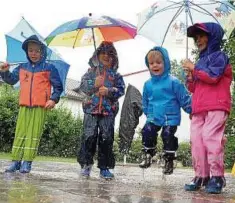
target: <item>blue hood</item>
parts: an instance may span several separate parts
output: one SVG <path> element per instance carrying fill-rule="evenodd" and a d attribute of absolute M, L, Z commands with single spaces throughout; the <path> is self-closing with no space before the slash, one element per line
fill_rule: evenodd
<path fill-rule="evenodd" d="M 28 47 L 28 43 L 31 42 L 33 42 L 39 44 L 41 47 L 42 52 L 41 57 L 41 58 L 37 63 L 37 64 L 43 62 L 45 62 L 47 55 L 47 50 L 46 45 L 43 44 L 36 35 L 33 35 L 31 36 L 24 41 L 22 45 L 22 48 L 25 52 L 27 56 L 27 59 L 31 62 L 32 62 L 29 57 L 28 54 L 28 50 L 27 52 Z"/>
<path fill-rule="evenodd" d="M 168 76 L 170 72 L 171 66 L 169 57 L 168 52 L 165 48 L 157 46 L 153 48 L 146 54 L 145 59 L 145 63 L 148 68 L 149 68 L 148 58 L 147 57 L 149 53 L 149 52 L 154 51 L 158 51 L 162 54 L 164 63 L 164 71 L 162 75 L 154 75 L 150 73 L 152 77 L 153 78 L 158 79 Z"/>

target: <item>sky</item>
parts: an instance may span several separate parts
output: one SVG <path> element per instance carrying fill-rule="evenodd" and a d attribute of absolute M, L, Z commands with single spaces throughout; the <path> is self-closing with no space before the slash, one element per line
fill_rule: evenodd
<path fill-rule="evenodd" d="M 12 30 L 16 24 L 20 21 L 22 16 L 43 36 L 45 37 L 57 27 L 65 22 L 78 19 L 91 13 L 98 15 L 106 15 L 124 20 L 136 25 L 137 25 L 137 13 L 150 6 L 156 1 L 154 0 L 86 0 L 84 1 L 78 0 L 56 1 L 48 0 L 35 1 L 25 0 L 18 1 L 14 0 L 8 0 L 3 2 L 0 14 L 0 45 L 1 49 L 0 54 L 0 61 L 6 61 L 6 48 L 4 35 Z M 123 74 L 146 69 L 144 58 L 149 49 L 156 45 L 144 37 L 137 35 L 135 39 L 118 42 L 114 43 L 118 52 L 119 62 L 119 72 Z M 79 81 L 81 77 L 86 71 L 88 67 L 87 63 L 95 48 L 91 47 L 69 48 L 58 47 L 57 50 L 62 56 L 71 66 L 68 75 L 68 77 Z M 142 93 L 143 84 L 149 77 L 149 73 L 147 72 L 132 76 L 126 77 L 124 78 L 126 85 L 131 84 L 137 87 Z M 189 139 L 189 127 L 190 123 L 187 115 L 183 113 L 182 123 L 176 134 L 181 141 Z M 173 49 L 169 45 L 169 49 L 170 58 L 179 60 L 185 57 L 185 49 Z M 140 119 L 140 123 L 139 128 L 142 128 L 145 122 L 145 118 L 143 115 Z M 120 111 L 116 121 L 116 126 L 118 126 L 120 113 Z M 120 105 L 121 107 L 124 97 L 120 99 Z"/>

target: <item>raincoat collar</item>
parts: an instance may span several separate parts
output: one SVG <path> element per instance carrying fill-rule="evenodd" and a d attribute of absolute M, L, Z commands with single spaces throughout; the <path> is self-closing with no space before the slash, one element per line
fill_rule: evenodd
<path fill-rule="evenodd" d="M 47 50 L 46 45 L 43 44 L 36 35 L 33 35 L 31 36 L 24 41 L 22 45 L 22 48 L 25 52 L 27 56 L 27 58 L 32 64 L 32 62 L 29 57 L 28 54 L 27 47 L 28 49 L 28 44 L 29 42 L 33 42 L 39 44 L 41 47 L 42 54 L 41 55 L 41 59 L 35 64 L 41 64 L 39 63 L 45 62 L 47 55 Z"/>
<path fill-rule="evenodd" d="M 162 54 L 164 63 L 164 70 L 163 74 L 159 75 L 155 75 L 151 74 L 151 71 L 150 73 L 152 77 L 152 79 L 156 80 L 160 80 L 159 79 L 167 77 L 169 75 L 171 67 L 168 51 L 165 48 L 157 46 L 153 48 L 147 53 L 147 55 L 145 57 L 145 63 L 149 70 L 148 56 L 149 52 L 154 51 L 158 51 Z"/>

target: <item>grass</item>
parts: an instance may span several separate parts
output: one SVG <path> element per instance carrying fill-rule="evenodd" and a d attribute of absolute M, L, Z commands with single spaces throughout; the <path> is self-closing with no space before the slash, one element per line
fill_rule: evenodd
<path fill-rule="evenodd" d="M 63 158 L 59 157 L 43 156 L 37 156 L 35 159 L 35 161 L 41 161 L 50 162 L 48 161 L 57 162 L 64 162 L 73 163 L 77 163 L 76 158 Z M 5 160 L 11 160 L 11 154 L 9 153 L 0 153 L 0 159 Z"/>

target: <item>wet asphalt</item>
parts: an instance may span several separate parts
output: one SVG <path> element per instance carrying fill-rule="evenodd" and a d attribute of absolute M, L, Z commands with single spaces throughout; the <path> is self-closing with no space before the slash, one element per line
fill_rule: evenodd
<path fill-rule="evenodd" d="M 162 176 L 161 168 L 154 166 L 145 170 L 141 169 L 136 165 L 117 165 L 113 171 L 116 179 L 107 181 L 100 178 L 98 170 L 94 164 L 90 178 L 83 178 L 79 175 L 80 169 L 79 165 L 75 163 L 41 162 L 33 162 L 32 171 L 30 174 L 22 174 L 18 172 L 11 174 L 3 172 L 10 162 L 5 160 L 0 160 L 0 203 L 161 203 L 205 203 L 213 202 L 220 203 L 224 202 L 235 203 L 235 178 L 230 174 L 226 174 L 227 184 L 222 193 L 216 195 L 208 194 L 202 189 L 196 192 L 188 192 L 184 191 L 184 184 L 190 182 L 194 175 L 192 169 L 175 169 L 174 174 L 167 176 Z"/>

